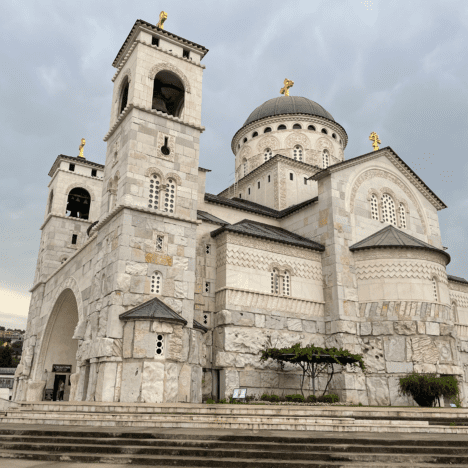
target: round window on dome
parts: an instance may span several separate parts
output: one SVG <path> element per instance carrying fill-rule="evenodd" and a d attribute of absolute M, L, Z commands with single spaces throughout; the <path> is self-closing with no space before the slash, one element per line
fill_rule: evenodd
<path fill-rule="evenodd" d="M 246 143 L 247 142 L 247 138 L 244 138 L 243 142 Z"/>
<path fill-rule="evenodd" d="M 254 138 L 258 136 L 258 132 L 254 132 L 252 135 L 252 138 Z"/>
<path fill-rule="evenodd" d="M 328 134 L 328 131 L 324 128 L 322 128 L 321 132 L 325 134 Z"/>
<path fill-rule="evenodd" d="M 309 125 L 308 128 L 308 130 L 315 131 L 316 131 L 316 130 L 315 126 L 311 125 Z"/>
<path fill-rule="evenodd" d="M 332 138 L 337 139 L 337 137 L 335 133 L 333 133 L 332 136 Z"/>
<path fill-rule="evenodd" d="M 286 130 L 286 126 L 282 124 L 283 125 L 279 125 L 277 129 L 278 130 Z"/>
<path fill-rule="evenodd" d="M 302 129 L 302 126 L 301 125 L 296 123 L 296 124 L 293 125 L 293 129 Z"/>
<path fill-rule="evenodd" d="M 264 133 L 267 133 L 272 131 L 271 127 L 267 127 L 266 129 L 265 127 Z"/>

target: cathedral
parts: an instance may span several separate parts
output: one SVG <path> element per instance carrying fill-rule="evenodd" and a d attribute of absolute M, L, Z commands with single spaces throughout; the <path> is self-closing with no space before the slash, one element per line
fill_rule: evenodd
<path fill-rule="evenodd" d="M 367 405 L 410 405 L 416 403 L 398 394 L 398 378 L 414 372 L 457 376 L 465 399 L 468 386 L 468 281 L 446 274 L 450 256 L 442 242 L 437 212 L 447 206 L 390 147 L 380 148 L 377 134 L 371 134 L 374 151 L 345 159 L 348 134 L 329 112 L 309 98 L 289 95 L 292 82 L 286 80 L 282 92 L 253 110 L 231 140 L 236 182 L 217 195 L 205 192 L 205 182 L 211 170 L 199 167 L 199 142 L 204 129 L 201 122 L 203 59 L 208 49 L 167 31 L 161 21 L 157 26 L 137 19 L 114 60 L 115 71 L 105 166 L 87 159 L 83 139 L 78 156 L 58 155 L 49 172 L 50 181 L 21 364 L 16 370 L 13 394 L 14 401 L 41 401 L 46 400 L 161 403 L 192 402 L 229 397 L 235 388 L 247 388 L 247 395 L 299 393 L 301 377 L 296 368 L 260 361 L 259 351 L 268 344 L 282 348 L 297 343 L 342 347 L 364 356 L 367 373 L 345 369 L 333 377 L 331 390 L 344 402 Z"/>

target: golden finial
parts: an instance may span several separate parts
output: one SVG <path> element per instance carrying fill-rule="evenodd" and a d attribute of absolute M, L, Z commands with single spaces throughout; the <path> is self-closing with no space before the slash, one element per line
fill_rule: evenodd
<path fill-rule="evenodd" d="M 285 96 L 289 96 L 289 88 L 291 88 L 294 84 L 295 83 L 291 80 L 288 80 L 287 77 L 284 81 L 284 87 L 280 89 L 280 94 L 284 94 Z"/>
<path fill-rule="evenodd" d="M 163 11 L 162 10 L 159 16 L 159 21 L 157 25 L 158 28 L 163 29 L 164 29 L 164 23 L 167 19 L 167 13 Z"/>
<path fill-rule="evenodd" d="M 81 143 L 79 147 L 79 153 L 78 157 L 80 157 L 84 158 L 83 151 L 84 147 L 86 143 L 86 142 L 85 138 L 82 138 L 81 141 Z"/>
<path fill-rule="evenodd" d="M 381 141 L 376 133 L 377 132 L 372 132 L 369 137 L 369 140 L 373 141 L 372 145 L 375 151 L 379 150 L 379 148 L 378 144 L 381 144 Z"/>

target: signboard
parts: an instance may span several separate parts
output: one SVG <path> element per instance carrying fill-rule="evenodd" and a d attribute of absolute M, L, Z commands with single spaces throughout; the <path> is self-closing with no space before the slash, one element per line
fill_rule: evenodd
<path fill-rule="evenodd" d="M 46 389 L 45 392 L 45 400 L 48 401 L 52 401 L 53 397 L 53 389 Z"/>
<path fill-rule="evenodd" d="M 247 389 L 243 388 L 245 389 L 234 389 L 233 394 L 233 399 L 245 399 L 246 397 L 246 395 Z"/>
<path fill-rule="evenodd" d="M 71 365 L 60 365 L 54 364 L 52 370 L 52 372 L 63 373 L 71 373 Z"/>

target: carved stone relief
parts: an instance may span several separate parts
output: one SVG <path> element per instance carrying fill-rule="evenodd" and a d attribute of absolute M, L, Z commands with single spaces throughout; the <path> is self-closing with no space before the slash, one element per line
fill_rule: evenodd
<path fill-rule="evenodd" d="M 280 142 L 279 141 L 276 137 L 272 136 L 267 136 L 265 137 L 264 137 L 258 142 L 257 147 L 258 152 L 263 153 L 266 148 L 269 148 L 273 150 L 277 150 L 280 146 Z"/>
<path fill-rule="evenodd" d="M 302 145 L 304 149 L 306 149 L 310 148 L 310 142 L 308 138 L 305 134 L 301 133 L 293 133 L 288 136 L 285 141 L 285 148 L 292 148 L 296 145 Z"/>

